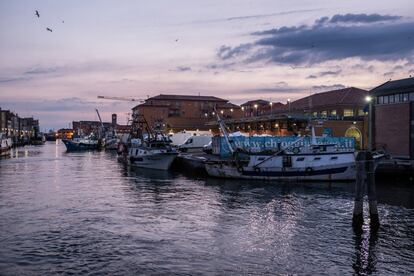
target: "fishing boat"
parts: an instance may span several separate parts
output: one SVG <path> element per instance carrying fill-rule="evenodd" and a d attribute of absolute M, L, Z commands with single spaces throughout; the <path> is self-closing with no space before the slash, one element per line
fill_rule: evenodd
<path fill-rule="evenodd" d="M 288 146 L 276 148 L 272 151 L 260 152 L 253 153 L 234 148 L 228 135 L 224 124 L 219 118 L 219 124 L 228 147 L 233 155 L 229 158 L 214 160 L 209 160 L 205 162 L 205 167 L 208 174 L 214 177 L 268 180 L 291 180 L 295 181 L 304 180 L 339 181 L 347 181 L 354 180 L 356 176 L 354 148 L 349 148 L 344 149 L 335 144 L 317 144 L 313 127 L 310 126 L 312 133 L 312 137 L 306 136 L 300 137 Z M 306 139 L 309 143 L 304 143 Z"/>
<path fill-rule="evenodd" d="M 92 150 L 96 150 L 100 149 L 100 144 L 98 139 L 96 139 L 92 136 L 88 136 L 84 138 L 75 138 L 72 140 L 66 139 L 62 139 L 62 142 L 65 144 L 67 151 L 79 151 Z"/>
<path fill-rule="evenodd" d="M 141 141 L 138 139 L 133 139 L 130 147 L 128 151 L 128 159 L 131 165 L 138 167 L 145 168 L 163 170 L 168 170 L 171 166 L 178 153 L 174 148 L 169 145 L 168 141 L 156 139 L 150 139 L 145 141 Z"/>
<path fill-rule="evenodd" d="M 7 138 L 6 134 L 2 133 L 0 133 L 0 157 L 6 157 L 11 155 L 11 152 L 12 142 L 11 138 Z"/>
<path fill-rule="evenodd" d="M 175 147 L 171 146 L 171 140 L 159 130 L 152 130 L 142 114 L 135 114 L 131 126 L 131 133 L 129 141 L 126 145 L 122 144 L 120 146 L 124 149 L 120 150 L 123 157 L 133 166 L 142 168 L 162 170 L 168 170 L 171 166 L 178 153 Z"/>

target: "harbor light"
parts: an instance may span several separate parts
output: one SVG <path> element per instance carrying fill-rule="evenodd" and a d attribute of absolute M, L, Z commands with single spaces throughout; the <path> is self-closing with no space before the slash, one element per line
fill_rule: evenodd
<path fill-rule="evenodd" d="M 231 108 L 230 111 L 233 112 L 233 108 Z"/>
<path fill-rule="evenodd" d="M 278 128 L 279 126 L 278 122 L 277 124 L 276 122 L 275 127 Z"/>
<path fill-rule="evenodd" d="M 370 96 L 366 96 L 365 99 L 365 101 L 369 103 L 370 102 L 372 101 L 372 97 Z"/>
<path fill-rule="evenodd" d="M 257 109 L 258 108 L 258 104 L 254 104 L 254 108 Z"/>
<path fill-rule="evenodd" d="M 222 114 L 224 114 L 224 111 L 222 110 L 219 112 Z"/>

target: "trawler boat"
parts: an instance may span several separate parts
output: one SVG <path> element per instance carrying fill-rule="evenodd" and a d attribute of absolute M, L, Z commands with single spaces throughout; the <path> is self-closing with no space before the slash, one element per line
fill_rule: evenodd
<path fill-rule="evenodd" d="M 140 139 L 131 139 L 131 145 L 128 151 L 128 159 L 131 165 L 138 167 L 151 169 L 166 170 L 170 168 L 172 163 L 178 154 L 178 153 L 169 143 L 169 142 L 163 139 L 154 139 L 156 138 L 143 141 Z"/>
<path fill-rule="evenodd" d="M 12 155 L 11 154 L 12 141 L 11 138 L 7 138 L 6 134 L 2 133 L 0 133 L 0 157 L 4 157 Z"/>
<path fill-rule="evenodd" d="M 343 149 L 336 144 L 317 144 L 313 127 L 310 126 L 312 133 L 311 137 L 304 136 L 299 138 L 288 146 L 276 148 L 273 152 L 258 152 L 256 153 L 246 152 L 232 145 L 224 123 L 218 118 L 220 127 L 228 147 L 232 155 L 232 158 L 206 161 L 205 166 L 207 173 L 211 176 L 215 177 L 268 180 L 292 180 L 296 181 L 303 180 L 346 181 L 354 180 L 356 176 L 354 148 L 349 148 Z"/>
<path fill-rule="evenodd" d="M 206 161 L 205 166 L 207 173 L 211 176 L 217 177 L 250 179 L 273 180 L 312 180 L 341 181 L 354 180 L 356 176 L 355 165 L 354 152 L 350 150 L 339 150 L 336 145 L 311 145 L 296 147 L 279 151 L 274 154 L 236 154 L 237 158 L 225 160 Z"/>
<path fill-rule="evenodd" d="M 66 139 L 62 139 L 62 142 L 65 144 L 67 151 L 77 151 L 92 150 L 96 150 L 100 148 L 100 144 L 98 140 L 93 138 L 92 136 L 87 136 L 89 137 L 81 138 L 75 138 L 72 140 Z"/>

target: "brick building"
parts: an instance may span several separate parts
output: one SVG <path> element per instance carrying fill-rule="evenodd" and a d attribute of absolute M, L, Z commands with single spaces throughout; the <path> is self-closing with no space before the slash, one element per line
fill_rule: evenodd
<path fill-rule="evenodd" d="M 35 137 L 39 134 L 39 120 L 35 119 L 32 117 L 21 118 L 19 115 L 14 113 L 9 110 L 4 110 L 0 108 L 0 132 L 5 133 L 7 136 L 12 138 L 15 143 L 23 140 L 27 141 Z"/>
<path fill-rule="evenodd" d="M 231 103 L 227 100 L 216 97 L 210 96 L 173 95 L 168 95 L 162 94 L 157 96 L 149 98 L 143 103 L 136 106 L 132 109 L 135 114 L 142 114 L 145 118 L 151 127 L 160 127 L 168 131 L 176 131 L 196 129 L 205 130 L 210 128 L 205 124 L 209 121 L 215 118 L 215 110 L 220 113 L 221 116 L 227 119 L 239 118 L 243 115 L 240 107 Z"/>
<path fill-rule="evenodd" d="M 241 106 L 243 114 L 243 117 L 252 117 L 269 114 L 277 112 L 284 108 L 284 104 L 278 102 L 271 102 L 266 100 L 258 99 L 259 100 L 254 100 L 243 103 Z"/>
<path fill-rule="evenodd" d="M 367 118 L 364 111 L 366 105 L 365 98 L 368 94 L 368 91 L 352 87 L 343 89 L 318 93 L 284 104 L 277 105 L 270 113 L 268 108 L 262 110 L 268 110 L 261 115 L 251 117 L 249 112 L 245 118 L 231 120 L 227 122 L 233 130 L 239 130 L 253 134 L 258 133 L 263 133 L 275 135 L 290 135 L 298 133 L 304 133 L 309 119 L 313 121 L 317 135 L 347 136 L 355 138 L 358 147 L 365 147 L 368 141 L 366 124 Z M 254 107 L 255 101 L 251 101 L 249 105 Z M 263 106 L 267 105 L 263 100 Z M 271 106 L 268 101 L 267 106 Z"/>
<path fill-rule="evenodd" d="M 370 93 L 373 98 L 373 114 L 372 118 L 373 124 L 373 135 L 372 140 L 374 149 L 384 149 L 392 155 L 396 157 L 401 157 L 414 159 L 414 78 L 408 78 L 394 81 L 389 81 L 371 90 Z"/>

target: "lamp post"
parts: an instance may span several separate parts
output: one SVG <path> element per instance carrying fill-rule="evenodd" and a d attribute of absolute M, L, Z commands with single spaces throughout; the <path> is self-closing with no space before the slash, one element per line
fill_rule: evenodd
<path fill-rule="evenodd" d="M 256 109 L 256 116 L 258 116 L 258 104 L 254 104 L 254 108 Z"/>
<path fill-rule="evenodd" d="M 270 112 L 272 115 L 272 110 L 273 102 L 268 103 L 270 104 L 271 112 Z"/>
<path fill-rule="evenodd" d="M 369 106 L 368 115 L 368 151 L 372 151 L 372 140 L 373 128 L 373 124 L 372 120 L 373 118 L 372 113 L 373 109 L 372 104 L 372 97 L 368 95 L 365 99 Z"/>

